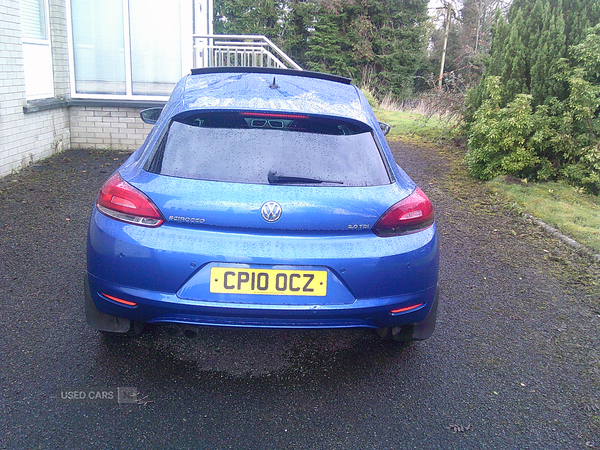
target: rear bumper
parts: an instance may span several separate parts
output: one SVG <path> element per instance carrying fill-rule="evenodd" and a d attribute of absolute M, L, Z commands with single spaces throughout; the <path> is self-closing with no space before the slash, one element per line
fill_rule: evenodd
<path fill-rule="evenodd" d="M 357 300 L 351 304 L 331 305 L 281 305 L 221 303 L 181 299 L 174 294 L 159 293 L 124 287 L 100 280 L 88 274 L 86 286 L 86 297 L 90 299 L 98 311 L 104 314 L 143 323 L 174 323 L 208 326 L 268 328 L 373 328 L 394 327 L 417 323 L 424 321 L 436 301 L 437 286 L 412 294 L 382 298 Z M 125 305 L 102 295 L 107 294 L 114 298 L 123 299 L 136 305 Z M 391 313 L 392 310 L 415 307 L 401 313 Z"/>
<path fill-rule="evenodd" d="M 280 328 L 339 328 L 360 327 L 373 328 L 396 327 L 424 321 L 435 303 L 439 261 L 438 238 L 435 224 L 424 231 L 405 236 L 380 238 L 369 232 L 330 236 L 319 234 L 301 236 L 280 234 L 253 234 L 240 230 L 236 233 L 215 231 L 191 227 L 176 227 L 165 225 L 153 230 L 117 222 L 93 211 L 88 238 L 86 286 L 89 311 L 143 323 L 174 323 L 215 326 Z M 200 275 L 202 271 L 215 264 L 243 264 L 249 267 L 290 267 L 323 268 L 330 274 L 331 283 L 326 297 L 314 300 L 284 300 L 218 296 L 206 291 L 207 280 Z M 104 317 L 102 323 L 113 323 Z M 395 313 L 391 311 L 409 308 Z"/>

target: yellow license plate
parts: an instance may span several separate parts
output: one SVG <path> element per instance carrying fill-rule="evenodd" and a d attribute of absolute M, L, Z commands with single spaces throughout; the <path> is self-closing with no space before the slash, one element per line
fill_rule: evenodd
<path fill-rule="evenodd" d="M 223 267 L 211 267 L 210 293 L 250 294 L 302 296 L 325 296 L 327 292 L 327 271 L 295 270 L 261 269 L 243 269 Z"/>

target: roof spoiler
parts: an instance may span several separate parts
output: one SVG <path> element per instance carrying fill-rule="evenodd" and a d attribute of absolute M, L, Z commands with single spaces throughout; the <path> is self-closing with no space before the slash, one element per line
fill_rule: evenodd
<path fill-rule="evenodd" d="M 255 67 L 246 67 L 236 66 L 234 67 L 221 67 L 199 68 L 191 69 L 191 74 L 196 75 L 216 73 L 255 73 L 277 75 L 288 75 L 320 79 L 337 82 L 345 84 L 351 84 L 352 80 L 349 78 L 336 75 L 318 72 L 290 69 Z"/>

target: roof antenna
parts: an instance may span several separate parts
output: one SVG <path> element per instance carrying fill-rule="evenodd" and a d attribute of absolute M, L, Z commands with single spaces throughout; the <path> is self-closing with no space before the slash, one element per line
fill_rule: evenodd
<path fill-rule="evenodd" d="M 279 87 L 276 82 L 276 78 L 274 75 L 273 82 L 268 86 L 272 89 L 278 89 Z"/>

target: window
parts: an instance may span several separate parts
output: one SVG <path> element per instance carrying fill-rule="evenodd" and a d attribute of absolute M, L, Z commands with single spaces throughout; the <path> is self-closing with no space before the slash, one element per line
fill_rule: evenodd
<path fill-rule="evenodd" d="M 73 68 L 72 77 L 73 97 L 104 98 L 111 96 L 118 98 L 140 96 L 161 97 L 168 96 L 177 82 L 191 68 L 192 44 L 192 18 L 193 6 L 191 0 L 70 0 L 70 10 Z"/>
<path fill-rule="evenodd" d="M 54 97 L 51 43 L 49 32 L 48 5 L 46 0 L 20 0 L 21 29 L 22 33 L 26 96 L 29 99 Z"/>
<path fill-rule="evenodd" d="M 372 186 L 390 184 L 390 178 L 370 129 L 366 126 L 334 119 L 314 118 L 308 116 L 274 115 L 243 113 L 212 113 L 203 115 L 199 114 L 176 118 L 171 124 L 147 164 L 146 170 L 168 176 L 213 181 L 236 182 L 258 184 L 295 184 L 321 186 Z"/>
<path fill-rule="evenodd" d="M 122 0 L 72 0 L 71 4 L 75 83 L 76 93 L 113 94 L 126 94 L 125 59 L 125 53 Z"/>
<path fill-rule="evenodd" d="M 180 9 L 172 7 L 176 2 L 160 0 L 129 0 L 130 8 L 131 58 L 131 64 L 133 88 L 133 94 L 145 94 L 170 95 L 175 83 L 182 77 L 181 25 Z"/>

